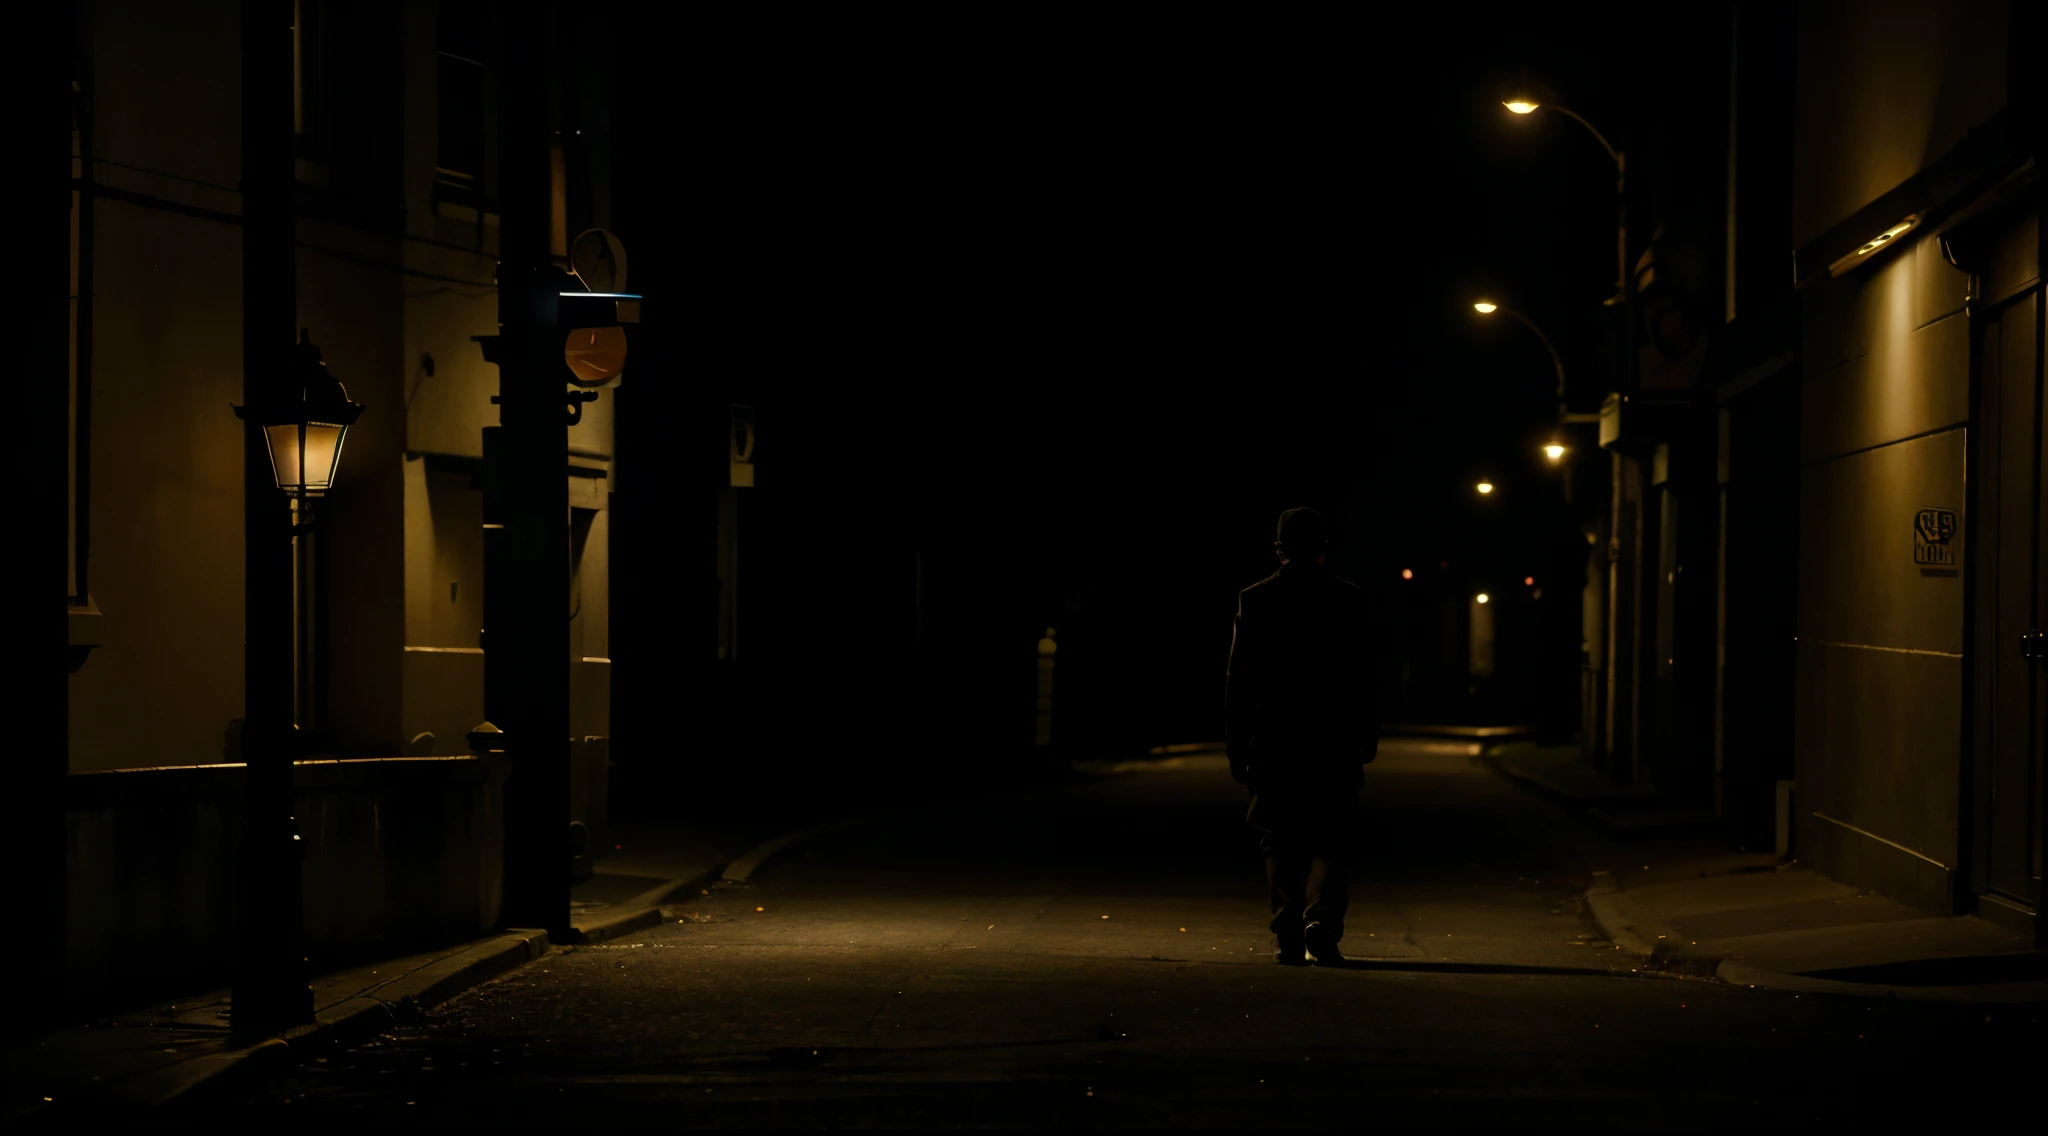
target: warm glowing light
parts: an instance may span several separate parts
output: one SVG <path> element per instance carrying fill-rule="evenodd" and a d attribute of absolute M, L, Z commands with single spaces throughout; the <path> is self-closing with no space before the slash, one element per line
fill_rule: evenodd
<path fill-rule="evenodd" d="M 1512 112 L 1518 114 L 1528 114 L 1539 108 L 1540 104 L 1526 99 L 1518 98 L 1503 102 L 1503 105 Z"/>
<path fill-rule="evenodd" d="M 1413 570 L 1404 568 L 1401 573 L 1401 577 L 1405 580 L 1412 580 L 1414 576 Z"/>
<path fill-rule="evenodd" d="M 1535 582 L 1533 576 L 1525 577 L 1524 582 L 1526 586 L 1533 586 Z"/>
<path fill-rule="evenodd" d="M 1490 494 L 1495 488 L 1493 484 L 1489 482 L 1482 481 L 1476 486 L 1477 492 L 1483 495 Z"/>
<path fill-rule="evenodd" d="M 1914 223 L 1911 218 L 1890 228 L 1859 247 L 1854 255 L 1861 256 L 1873 253 L 1912 228 Z"/>
<path fill-rule="evenodd" d="M 608 326 L 592 328 L 574 328 L 566 334 L 562 357 L 578 382 L 586 384 L 600 384 L 621 374 L 629 350 L 624 327 Z"/>
<path fill-rule="evenodd" d="M 1497 310 L 1497 305 L 1491 301 L 1483 300 L 1474 302 L 1473 306 L 1474 310 L 1482 314 L 1490 314 Z"/>
<path fill-rule="evenodd" d="M 1565 451 L 1565 447 L 1555 442 L 1544 446 L 1543 451 L 1547 459 L 1553 462 L 1560 461 Z"/>
<path fill-rule="evenodd" d="M 1485 593 L 1479 593 L 1475 598 L 1477 603 L 1483 605 L 1490 602 L 1490 596 Z"/>

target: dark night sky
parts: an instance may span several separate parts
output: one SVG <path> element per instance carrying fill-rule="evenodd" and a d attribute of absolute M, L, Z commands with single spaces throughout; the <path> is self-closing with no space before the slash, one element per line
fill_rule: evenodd
<path fill-rule="evenodd" d="M 864 16 L 683 27 L 672 11 L 622 38 L 621 85 L 637 107 L 615 124 L 623 187 L 655 170 L 661 199 L 619 212 L 643 291 L 685 287 L 708 335 L 709 370 L 763 407 L 764 479 L 832 487 L 783 550 L 808 564 L 979 525 L 1003 536 L 961 539 L 988 557 L 1049 556 L 1038 586 L 1100 575 L 1109 561 L 1140 565 L 1161 620 L 1188 622 L 1187 652 L 1226 647 L 1233 592 L 1271 569 L 1271 519 L 1286 505 L 1313 503 L 1337 515 L 1344 572 L 1386 587 L 1404 565 L 1456 560 L 1464 587 L 1533 572 L 1539 547 L 1576 537 L 1537 449 L 1551 426 L 1554 378 L 1544 347 L 1520 325 L 1474 317 L 1469 300 L 1484 291 L 1541 322 L 1562 352 L 1576 400 L 1596 405 L 1597 304 L 1613 289 L 1614 168 L 1593 139 L 1559 115 L 1511 116 L 1499 100 L 1526 75 L 1621 140 L 1632 93 L 1614 86 L 1629 70 L 1601 44 L 1606 12 L 1454 7 L 1403 12 L 1399 24 L 1333 17 L 1246 28 L 1207 10 L 1061 22 L 1026 14 L 965 24 Z M 1470 489 L 1482 474 L 1502 488 L 1483 502 Z"/>

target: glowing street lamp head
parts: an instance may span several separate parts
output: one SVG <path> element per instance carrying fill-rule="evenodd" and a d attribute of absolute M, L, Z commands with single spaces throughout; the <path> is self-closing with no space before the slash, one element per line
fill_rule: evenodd
<path fill-rule="evenodd" d="M 1542 105 L 1532 100 L 1520 97 L 1505 101 L 1503 105 L 1513 113 L 1520 115 L 1530 114 Z"/>
<path fill-rule="evenodd" d="M 1476 485 L 1476 491 L 1482 495 L 1487 495 L 1493 492 L 1495 487 L 1491 482 L 1483 481 Z"/>
<path fill-rule="evenodd" d="M 1404 568 L 1401 573 L 1402 580 L 1412 580 L 1414 576 L 1413 570 Z"/>
<path fill-rule="evenodd" d="M 1475 598 L 1477 603 L 1483 605 L 1490 602 L 1490 596 L 1486 593 L 1478 593 Z"/>
<path fill-rule="evenodd" d="M 1497 310 L 1498 305 L 1491 301 L 1482 299 L 1473 303 L 1473 307 L 1475 311 L 1481 314 L 1491 314 Z"/>
<path fill-rule="evenodd" d="M 1557 443 L 1549 443 L 1542 448 L 1547 459 L 1554 463 L 1560 461 L 1565 451 L 1565 447 Z"/>

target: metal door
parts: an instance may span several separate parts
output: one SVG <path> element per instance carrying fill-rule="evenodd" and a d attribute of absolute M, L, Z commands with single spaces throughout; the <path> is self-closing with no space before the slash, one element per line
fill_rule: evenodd
<path fill-rule="evenodd" d="M 2038 267 L 2037 220 L 2011 228 L 1989 253 L 1979 284 L 1983 303 L 1975 319 L 1978 409 L 1973 430 L 1975 493 L 1972 764 L 1975 784 L 1972 883 L 1980 913 L 2009 924 L 2032 922 L 2039 934 L 2043 844 L 2043 720 L 2048 717 L 2048 651 L 2043 650 L 2044 600 L 2042 537 L 2048 526 L 2048 493 L 2043 492 L 2043 293 Z"/>

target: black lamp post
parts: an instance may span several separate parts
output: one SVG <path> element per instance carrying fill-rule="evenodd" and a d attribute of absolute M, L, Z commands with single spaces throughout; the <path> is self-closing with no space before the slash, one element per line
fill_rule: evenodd
<path fill-rule="evenodd" d="M 244 0 L 242 7 L 242 343 L 244 446 L 244 713 L 229 744 L 245 764 L 244 821 L 239 852 L 240 893 L 231 1023 L 238 1033 L 269 1032 L 312 1020 L 313 1004 L 303 943 L 301 844 L 292 815 L 293 763 L 300 749 L 295 705 L 294 528 L 288 497 L 279 492 L 270 427 L 290 422 L 307 400 L 290 334 L 298 326 L 296 288 L 293 68 L 294 4 L 289 0 Z M 289 435 L 303 453 L 314 436 Z"/>
<path fill-rule="evenodd" d="M 1578 123 L 1600 144 L 1616 166 L 1617 176 L 1616 188 L 1619 211 L 1616 251 L 1617 259 L 1617 295 L 1611 302 L 1624 302 L 1628 291 L 1627 248 L 1626 156 L 1584 117 L 1562 106 L 1538 101 L 1534 95 L 1519 95 L 1503 102 L 1503 106 L 1516 115 L 1528 115 L 1539 109 L 1548 109 L 1565 115 Z"/>
<path fill-rule="evenodd" d="M 329 373 L 304 329 L 286 375 L 248 377 L 246 403 L 233 410 L 249 426 L 245 538 L 247 542 L 246 715 L 240 725 L 239 746 L 246 770 L 241 862 L 241 907 L 232 1019 L 236 1030 L 265 1031 L 310 1021 L 313 1007 L 304 942 L 301 872 L 304 854 L 292 807 L 293 766 L 302 745 L 290 676 L 296 672 L 294 558 L 297 541 L 312 525 L 311 503 L 333 486 L 347 430 L 363 411 Z M 272 490 L 262 485 L 258 453 L 266 455 Z M 288 515 L 276 507 L 289 502 Z"/>

